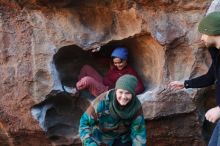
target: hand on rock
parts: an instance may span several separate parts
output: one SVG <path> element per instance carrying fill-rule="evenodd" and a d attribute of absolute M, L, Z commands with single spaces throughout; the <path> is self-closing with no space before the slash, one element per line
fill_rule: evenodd
<path fill-rule="evenodd" d="M 184 82 L 178 81 L 172 81 L 174 82 L 170 82 L 168 85 L 168 89 L 173 90 L 180 90 L 184 88 Z"/>

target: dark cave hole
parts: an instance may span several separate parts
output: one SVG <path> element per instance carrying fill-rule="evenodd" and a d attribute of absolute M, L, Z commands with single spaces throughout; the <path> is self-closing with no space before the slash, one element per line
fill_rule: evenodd
<path fill-rule="evenodd" d="M 118 41 L 113 41 L 101 47 L 100 51 L 96 52 L 91 52 L 93 51 L 89 50 L 86 51 L 79 47 L 75 45 L 65 46 L 59 49 L 59 51 L 54 55 L 53 60 L 56 68 L 59 74 L 59 77 L 63 85 L 70 87 L 75 87 L 75 85 L 78 79 L 78 76 L 82 67 L 87 64 L 92 66 L 93 67 L 103 76 L 108 70 L 110 66 L 111 58 L 111 52 L 117 47 L 123 47 L 127 48 L 129 53 L 128 60 L 128 64 L 129 64 L 136 69 L 136 70 L 143 80 L 143 81 L 147 87 L 147 83 L 144 77 L 138 72 L 142 72 L 142 70 L 136 68 L 136 62 L 133 62 L 134 56 L 131 51 L 133 48 L 126 44 L 129 39 L 128 40 L 124 39 L 126 40 Z"/>
<path fill-rule="evenodd" d="M 59 77 L 63 85 L 70 87 L 75 87 L 75 85 L 78 79 L 78 76 L 82 67 L 87 64 L 93 66 L 102 76 L 106 72 L 109 66 L 111 50 L 106 49 L 102 49 L 98 52 L 95 52 L 95 53 L 90 50 L 86 51 L 79 47 L 75 45 L 71 45 L 69 46 L 65 46 L 59 49 L 59 51 L 54 55 L 53 60 L 56 68 L 59 74 Z"/>

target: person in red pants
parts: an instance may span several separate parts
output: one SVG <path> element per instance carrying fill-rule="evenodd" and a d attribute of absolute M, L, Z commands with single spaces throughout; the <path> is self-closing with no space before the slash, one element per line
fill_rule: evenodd
<path fill-rule="evenodd" d="M 116 83 L 117 79 L 123 75 L 128 74 L 133 75 L 138 79 L 138 83 L 135 90 L 136 94 L 139 94 L 144 91 L 144 87 L 143 83 L 137 73 L 127 62 L 128 56 L 128 52 L 126 48 L 123 47 L 119 47 L 114 49 L 111 55 L 113 63 L 113 67 L 111 67 L 105 75 L 103 78 L 93 67 L 92 67 L 88 65 L 84 65 L 81 70 L 78 79 L 79 79 L 76 85 L 77 90 L 79 90 L 88 89 L 91 94 L 96 97 L 102 93 L 109 90 L 110 89 L 114 88 Z"/>

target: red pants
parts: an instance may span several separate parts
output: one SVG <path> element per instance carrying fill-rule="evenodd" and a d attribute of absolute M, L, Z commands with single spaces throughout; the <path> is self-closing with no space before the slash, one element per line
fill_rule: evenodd
<path fill-rule="evenodd" d="M 108 87 L 103 84 L 103 79 L 102 77 L 95 69 L 88 65 L 84 65 L 82 68 L 78 77 L 79 81 L 76 84 L 76 86 L 78 90 L 88 89 L 91 94 L 96 97 L 102 93 L 108 90 Z"/>

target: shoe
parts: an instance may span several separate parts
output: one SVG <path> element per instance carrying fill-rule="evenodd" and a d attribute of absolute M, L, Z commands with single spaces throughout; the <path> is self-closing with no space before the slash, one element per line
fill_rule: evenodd
<path fill-rule="evenodd" d="M 64 92 L 66 92 L 72 95 L 73 96 L 79 96 L 79 92 L 76 88 L 64 86 L 63 87 Z"/>

